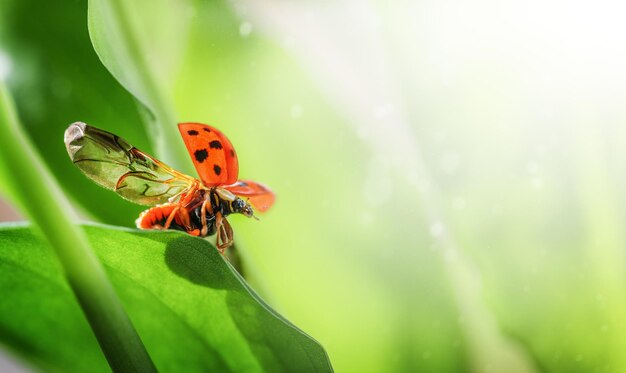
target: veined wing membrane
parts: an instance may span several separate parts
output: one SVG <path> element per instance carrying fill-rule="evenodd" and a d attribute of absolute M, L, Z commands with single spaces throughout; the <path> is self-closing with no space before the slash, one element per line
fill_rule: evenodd
<path fill-rule="evenodd" d="M 180 193 L 186 189 L 194 182 L 193 178 L 178 172 L 136 148 L 123 139 L 111 133 L 90 126 L 80 122 L 76 122 L 68 127 L 65 133 L 65 142 L 68 153 L 71 159 L 85 175 L 100 185 L 117 193 L 124 198 L 135 203 L 145 205 L 153 205 L 166 202 L 170 198 Z"/>

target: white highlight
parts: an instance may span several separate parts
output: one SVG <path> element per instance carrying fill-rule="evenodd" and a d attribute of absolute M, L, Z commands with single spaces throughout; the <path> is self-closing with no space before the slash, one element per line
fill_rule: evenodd
<path fill-rule="evenodd" d="M 250 22 L 242 22 L 239 28 L 239 33 L 241 37 L 248 37 L 252 32 L 253 28 Z"/>
<path fill-rule="evenodd" d="M 445 153 L 442 157 L 440 162 L 442 171 L 446 174 L 450 175 L 454 174 L 457 170 L 460 164 L 460 156 L 454 152 L 450 151 Z"/>
<path fill-rule="evenodd" d="M 531 185 L 533 189 L 542 189 L 544 185 L 544 182 L 542 178 L 538 177 L 533 177 L 531 181 Z"/>
<path fill-rule="evenodd" d="M 529 162 L 527 165 L 527 169 L 528 173 L 532 174 L 536 174 L 539 170 L 539 166 L 537 163 L 533 162 Z"/>
<path fill-rule="evenodd" d="M 388 158 L 380 156 L 370 159 L 367 175 L 364 183 L 363 184 L 363 195 L 368 206 L 373 207 L 379 207 L 384 205 L 392 198 L 394 186 L 391 181 L 390 167 Z"/>
<path fill-rule="evenodd" d="M 430 225 L 429 229 L 430 233 L 433 237 L 440 237 L 444 234 L 445 230 L 445 226 L 440 222 L 435 222 Z"/>
<path fill-rule="evenodd" d="M 12 69 L 12 64 L 7 54 L 0 50 L 0 80 L 6 80 L 6 79 L 9 75 Z"/>
<path fill-rule="evenodd" d="M 291 107 L 290 112 L 291 117 L 295 119 L 295 118 L 299 118 L 301 117 L 303 113 L 303 109 L 301 105 L 296 104 Z"/>
<path fill-rule="evenodd" d="M 452 203 L 453 208 L 457 210 L 461 210 L 465 209 L 466 205 L 465 199 L 461 197 L 458 197 L 454 199 Z"/>

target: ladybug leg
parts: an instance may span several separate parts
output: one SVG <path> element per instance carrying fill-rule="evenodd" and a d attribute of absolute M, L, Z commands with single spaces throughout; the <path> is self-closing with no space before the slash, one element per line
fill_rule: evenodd
<path fill-rule="evenodd" d="M 177 197 L 181 197 L 179 199 L 178 205 L 185 205 L 190 202 L 190 200 L 194 197 L 197 190 L 198 190 L 199 186 L 197 182 L 194 182 L 188 189 L 184 191 L 180 194 L 172 197 L 169 200 L 169 202 L 174 202 L 174 201 Z"/>
<path fill-rule="evenodd" d="M 182 207 L 181 207 L 176 218 L 175 219 L 177 223 L 184 227 L 185 227 L 188 232 L 191 230 L 191 224 L 188 210 L 186 208 Z"/>
<path fill-rule="evenodd" d="M 201 207 L 201 219 L 202 227 L 200 233 L 202 236 L 206 236 L 208 232 L 207 217 L 207 209 L 211 215 L 212 213 L 212 207 L 208 199 L 205 199 Z"/>
<path fill-rule="evenodd" d="M 170 226 L 175 217 L 181 208 L 179 207 L 181 206 L 176 206 L 169 215 L 164 225 L 163 229 L 169 229 Z"/>
<path fill-rule="evenodd" d="M 202 234 L 201 230 L 197 229 L 192 229 L 189 213 L 188 209 L 181 205 L 177 205 L 177 207 L 171 212 L 166 221 L 164 229 L 168 229 L 173 221 L 174 221 L 179 225 L 186 228 L 187 233 L 196 236 L 204 236 L 207 234 Z"/>
<path fill-rule="evenodd" d="M 233 232 L 231 227 L 227 220 L 226 220 L 219 211 L 216 215 L 216 224 L 217 232 L 216 245 L 221 254 L 223 254 L 226 248 L 232 245 L 233 241 Z"/>
<path fill-rule="evenodd" d="M 221 248 L 221 238 L 222 232 L 223 218 L 220 212 L 219 211 L 216 215 L 216 233 L 217 231 L 216 238 L 216 246 L 218 250 L 222 254 L 224 249 Z"/>
<path fill-rule="evenodd" d="M 195 229 L 193 230 L 189 230 L 186 232 L 190 235 L 198 237 L 200 236 L 200 231 L 199 229 Z"/>
<path fill-rule="evenodd" d="M 229 247 L 233 244 L 233 231 L 231 226 L 228 221 L 224 217 L 222 226 L 224 229 L 224 231 L 227 239 L 225 241 L 225 245 L 227 245 L 223 248 L 225 249 Z"/>

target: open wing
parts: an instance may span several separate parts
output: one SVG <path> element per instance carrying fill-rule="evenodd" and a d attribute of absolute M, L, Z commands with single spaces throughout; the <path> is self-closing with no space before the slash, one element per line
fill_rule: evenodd
<path fill-rule="evenodd" d="M 234 194 L 248 199 L 250 203 L 254 206 L 257 211 L 264 212 L 268 210 L 273 204 L 275 200 L 275 195 L 269 188 L 262 184 L 249 180 L 241 180 L 232 185 L 222 187 L 228 190 Z"/>
<path fill-rule="evenodd" d="M 199 123 L 180 123 L 178 127 L 199 176 L 205 186 L 209 187 L 221 185 L 227 185 L 235 183 L 238 177 L 238 160 L 233 146 L 223 133 L 213 127 Z"/>
<path fill-rule="evenodd" d="M 85 175 L 100 185 L 117 193 L 124 198 L 135 203 L 145 205 L 153 205 L 166 202 L 170 198 L 180 193 L 189 187 L 195 180 L 191 177 L 180 173 L 139 150 L 121 138 L 113 134 L 85 124 L 81 122 L 76 122 L 69 126 L 65 132 L 65 139 L 66 148 L 71 159 Z"/>

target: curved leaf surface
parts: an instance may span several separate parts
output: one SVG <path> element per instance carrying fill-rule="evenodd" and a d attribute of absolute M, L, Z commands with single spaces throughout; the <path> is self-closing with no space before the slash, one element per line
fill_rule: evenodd
<path fill-rule="evenodd" d="M 285 320 L 263 302 L 212 246 L 207 241 L 175 232 L 145 232 L 102 226 L 85 226 L 86 233 L 103 263 L 135 326 L 160 371 L 332 371 L 326 353 L 319 344 Z M 2 226 L 0 230 L 0 306 L 0 342 L 49 371 L 107 371 L 108 367 L 68 286 L 53 255 L 43 241 L 26 226 Z"/>
<path fill-rule="evenodd" d="M 178 63 L 183 54 L 190 24 L 188 15 L 191 5 L 189 1 L 148 1 L 126 2 L 119 0 L 106 1 L 100 0 L 89 0 L 88 16 L 89 30 L 94 49 L 111 74 L 149 110 L 144 116 L 147 123 L 151 125 L 151 136 L 158 158 L 179 170 L 188 172 L 192 171 L 191 164 L 177 130 L 177 119 L 171 94 L 171 83 L 176 73 Z"/>

